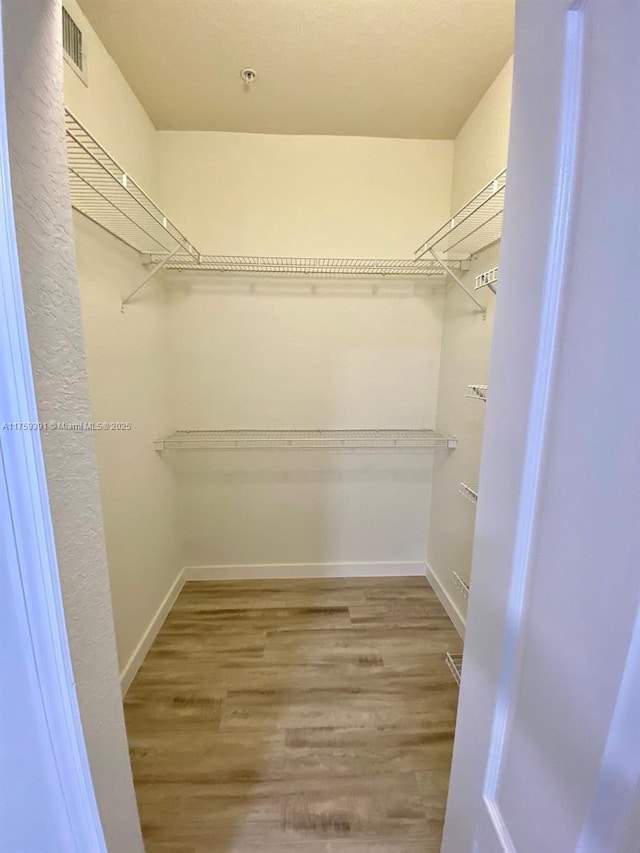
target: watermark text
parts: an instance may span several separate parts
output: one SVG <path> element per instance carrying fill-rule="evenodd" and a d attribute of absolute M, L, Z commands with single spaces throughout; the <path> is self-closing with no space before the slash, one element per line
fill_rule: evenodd
<path fill-rule="evenodd" d="M 56 421 L 52 420 L 44 422 L 0 422 L 0 431 L 10 431 L 21 432 L 26 431 L 61 432 L 125 431 L 129 431 L 133 428 L 131 422 L 113 421 Z"/>

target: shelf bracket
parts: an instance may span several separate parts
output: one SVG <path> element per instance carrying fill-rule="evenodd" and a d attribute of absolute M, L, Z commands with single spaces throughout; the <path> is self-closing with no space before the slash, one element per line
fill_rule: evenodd
<path fill-rule="evenodd" d="M 182 250 L 184 251 L 184 247 L 182 245 L 178 245 L 174 250 L 154 266 L 138 287 L 137 287 L 122 301 L 121 308 L 121 312 L 124 313 L 124 308 L 141 289 L 145 287 L 152 278 L 177 254 Z"/>
<path fill-rule="evenodd" d="M 484 320 L 486 318 L 486 308 L 474 297 L 472 293 L 464 284 L 456 274 L 443 259 L 439 258 L 434 250 L 430 248 L 429 252 L 434 259 L 452 278 L 455 282 L 473 302 L 481 312 Z"/>

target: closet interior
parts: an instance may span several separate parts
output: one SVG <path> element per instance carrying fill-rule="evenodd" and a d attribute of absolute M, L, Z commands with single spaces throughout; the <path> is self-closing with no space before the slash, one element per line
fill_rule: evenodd
<path fill-rule="evenodd" d="M 481 68 L 495 67 L 452 134 L 420 138 L 354 134 L 298 135 L 267 130 L 205 129 L 155 122 L 145 110 L 145 94 L 114 61 L 120 54 L 113 23 L 91 3 L 65 2 L 65 135 L 93 419 L 112 426 L 95 434 L 123 694 L 129 688 L 185 583 L 258 583 L 330 579 L 407 578 L 429 584 L 461 638 L 464 632 L 471 568 L 485 406 L 490 403 L 489 364 L 494 311 L 499 294 L 499 251 L 504 203 L 512 68 L 509 37 Z M 256 63 L 257 77 L 247 82 L 238 75 L 238 109 L 244 116 L 270 83 Z M 462 663 L 461 643 L 453 642 L 436 651 L 442 675 L 459 683 Z"/>

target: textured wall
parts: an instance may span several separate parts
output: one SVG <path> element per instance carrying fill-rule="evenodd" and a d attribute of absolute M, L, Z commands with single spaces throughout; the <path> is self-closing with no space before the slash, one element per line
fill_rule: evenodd
<path fill-rule="evenodd" d="M 441 462 L 434 473 L 428 551 L 428 562 L 438 580 L 462 614 L 466 615 L 466 600 L 452 580 L 452 572 L 457 572 L 465 581 L 469 581 L 475 526 L 475 507 L 459 493 L 459 483 L 478 484 L 485 410 L 484 402 L 466 398 L 468 384 L 487 384 L 496 297 L 486 288 L 476 294 L 488 311 L 484 321 L 473 304 L 454 283 L 449 283 L 446 290 L 437 412 L 438 429 L 453 432 L 459 439 L 457 450 Z M 509 60 L 464 126 L 454 144 L 453 192 L 452 207 L 453 213 L 506 166 L 511 99 L 512 60 Z M 497 265 L 500 247 L 495 246 L 481 252 L 463 278 L 468 288 L 473 290 L 475 276 Z"/>
<path fill-rule="evenodd" d="M 35 0 L 28 4 L 15 0 L 4 0 L 3 7 L 7 101 L 12 180 L 19 251 L 35 383 L 40 420 L 90 421 L 90 413 L 66 174 L 66 161 L 63 143 L 61 27 L 59 4 L 53 0 Z M 43 446 L 69 639 L 87 747 L 100 811 L 110 851 L 133 853 L 143 850 L 130 771 L 121 704 L 93 436 L 89 433 L 55 432 L 43 434 Z"/>

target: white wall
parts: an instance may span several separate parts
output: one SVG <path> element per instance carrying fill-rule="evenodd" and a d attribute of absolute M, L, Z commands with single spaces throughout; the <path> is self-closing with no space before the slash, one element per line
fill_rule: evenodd
<path fill-rule="evenodd" d="M 453 581 L 452 572 L 457 572 L 465 581 L 469 582 L 475 523 L 475 507 L 459 493 L 459 483 L 478 484 L 485 409 L 484 402 L 466 398 L 468 384 L 487 384 L 496 297 L 486 288 L 475 294 L 487 308 L 486 321 L 459 287 L 450 281 L 446 289 L 437 415 L 438 429 L 456 434 L 459 440 L 456 452 L 441 460 L 434 472 L 428 550 L 428 563 L 437 583 L 464 619 L 466 612 L 466 599 Z M 507 158 L 513 60 L 509 60 L 461 130 L 454 144 L 452 213 L 460 207 L 507 165 Z M 473 290 L 475 276 L 498 265 L 499 246 L 494 246 L 479 254 L 463 277 L 467 287 Z"/>
<path fill-rule="evenodd" d="M 213 293 L 207 288 L 174 298 L 172 308 L 176 422 L 183 428 L 293 428 L 434 427 L 443 287 L 423 297 L 375 296 L 364 287 L 347 296 L 312 296 L 303 282 L 297 282 L 298 295 Z M 167 464 L 180 471 L 181 517 L 186 565 L 424 561 L 431 455 L 385 455 L 254 451 L 167 458 Z"/>
<path fill-rule="evenodd" d="M 510 119 L 513 70 L 513 56 L 506 64 L 460 130 L 454 145 L 454 162 L 452 192 L 452 212 L 458 209 L 482 187 L 505 167 L 507 162 Z"/>
<path fill-rule="evenodd" d="M 59 4 L 53 0 L 36 0 L 27 4 L 17 0 L 4 0 L 2 6 L 12 187 L 22 279 L 39 416 L 41 421 L 89 421 L 89 401 L 68 197 L 66 157 L 63 146 L 61 26 Z M 136 853 L 143 850 L 129 763 L 121 704 L 94 446 L 93 433 L 43 432 L 42 439 L 66 621 L 83 726 L 96 794 L 109 850 Z M 39 825 L 40 811 L 32 790 L 32 821 Z M 4 779 L 4 784 L 19 785 L 19 779 Z"/>
<path fill-rule="evenodd" d="M 174 419 L 180 428 L 313 428 L 434 427 L 443 298 L 442 284 L 319 282 L 316 294 L 305 280 L 252 281 L 182 274 L 170 277 Z M 204 253 L 371 257 L 410 257 L 413 249 L 448 214 L 453 146 L 448 142 L 204 133 L 159 132 L 159 162 L 162 199 L 169 214 Z M 416 563 L 424 561 L 432 457 L 252 452 L 166 459 L 180 474 L 181 521 L 187 565 L 314 563 Z"/>
<path fill-rule="evenodd" d="M 161 198 L 173 219 L 189 236 L 203 253 L 354 257 L 410 257 L 426 234 L 438 226 L 450 203 L 453 145 L 450 141 L 380 139 L 353 137 L 286 136 L 236 133 L 160 131 L 158 157 Z"/>
<path fill-rule="evenodd" d="M 132 422 L 131 431 L 96 433 L 96 446 L 120 668 L 128 681 L 137 647 L 178 576 L 183 562 L 178 550 L 175 482 L 171 470 L 158 459 L 151 446 L 154 438 L 170 429 L 167 364 L 167 315 L 161 276 L 153 282 L 121 313 L 121 300 L 141 282 L 146 273 L 136 253 L 76 213 L 74 219 L 78 271 L 93 420 Z M 74 1 L 68 3 L 68 10 L 84 28 L 88 57 L 88 88 L 65 63 L 65 103 L 75 115 L 151 195 L 156 189 L 156 130 Z"/>

